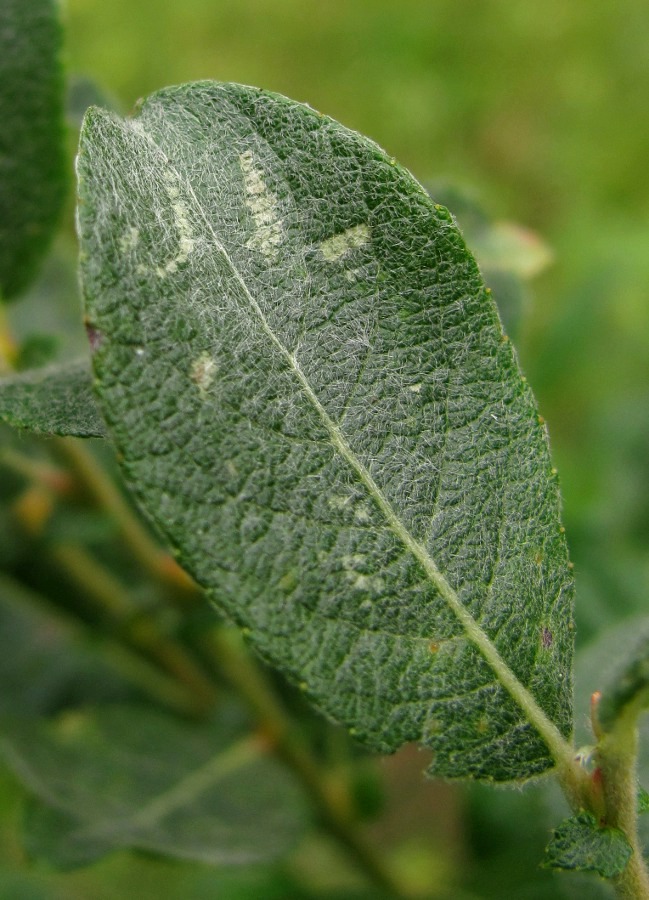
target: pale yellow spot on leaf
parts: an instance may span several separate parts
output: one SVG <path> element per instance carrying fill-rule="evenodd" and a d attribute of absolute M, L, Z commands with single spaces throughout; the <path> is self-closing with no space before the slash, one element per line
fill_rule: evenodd
<path fill-rule="evenodd" d="M 320 245 L 320 250 L 324 258 L 330 262 L 334 262 L 344 255 L 353 250 L 361 247 L 369 242 L 371 233 L 368 224 L 361 224 L 352 227 L 323 241 Z"/>
<path fill-rule="evenodd" d="M 174 175 L 169 172 L 164 172 L 163 177 L 165 184 L 165 189 L 171 203 L 174 218 L 174 222 L 178 236 L 178 251 L 175 257 L 156 269 L 156 273 L 159 277 L 163 278 L 176 272 L 179 266 L 187 261 L 195 246 L 195 241 L 190 223 L 188 210 L 186 205 L 180 198 L 180 192 L 174 181 Z"/>
<path fill-rule="evenodd" d="M 125 253 L 130 250 L 135 249 L 139 241 L 139 230 L 134 227 L 130 227 L 122 236 L 119 241 L 120 249 Z"/>
<path fill-rule="evenodd" d="M 251 151 L 246 151 L 239 156 L 239 161 L 244 180 L 244 186 L 246 194 L 246 204 L 251 211 L 255 227 L 255 232 L 246 243 L 247 248 L 259 251 L 270 260 L 276 259 L 279 246 L 283 237 L 282 221 L 279 215 L 279 205 L 276 195 L 268 189 L 261 170 L 254 165 L 254 159 Z"/>
<path fill-rule="evenodd" d="M 365 524 L 370 521 L 371 516 L 368 507 L 364 504 L 358 504 L 355 509 L 354 513 L 354 517 L 355 521 L 359 524 Z"/>
<path fill-rule="evenodd" d="M 195 382 L 202 393 L 206 392 L 212 383 L 218 369 L 216 361 L 207 353 L 204 353 L 194 361 L 191 366 L 190 375 L 191 379 Z"/>

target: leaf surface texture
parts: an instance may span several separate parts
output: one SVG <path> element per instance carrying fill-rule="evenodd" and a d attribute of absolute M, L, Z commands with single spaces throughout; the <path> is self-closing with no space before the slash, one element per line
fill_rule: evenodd
<path fill-rule="evenodd" d="M 434 205 L 422 187 L 375 144 L 301 104 L 256 89 L 204 82 L 160 91 L 146 101 L 132 121 L 95 109 L 84 121 L 79 162 L 82 286 L 90 328 L 101 338 L 93 357 L 99 401 L 131 490 L 214 602 L 238 622 L 260 653 L 292 678 L 315 704 L 376 749 L 389 752 L 414 739 L 433 749 L 433 773 L 510 781 L 538 774 L 553 764 L 538 724 L 543 719 L 558 740 L 570 730 L 572 588 L 545 430 L 478 271 L 446 209 Z"/>

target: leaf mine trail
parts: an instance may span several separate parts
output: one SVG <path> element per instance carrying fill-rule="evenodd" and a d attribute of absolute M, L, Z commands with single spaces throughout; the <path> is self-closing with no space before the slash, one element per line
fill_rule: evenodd
<path fill-rule="evenodd" d="M 246 631 L 261 654 L 302 686 L 310 700 L 377 749 L 393 750 L 406 740 L 419 739 L 436 753 L 431 771 L 450 777 L 521 779 L 567 762 L 570 713 L 570 580 L 545 432 L 471 256 L 446 211 L 435 208 L 418 184 L 372 143 L 291 100 L 240 86 L 199 83 L 154 94 L 133 123 L 96 111 L 87 119 L 80 152 L 81 234 L 86 259 L 102 257 L 101 265 L 84 263 L 82 284 L 91 323 L 107 337 L 93 357 L 99 402 L 122 458 L 123 474 L 140 503 L 178 550 L 179 560 Z M 140 237 L 117 256 L 109 248 L 135 229 Z M 180 332 L 180 342 L 170 340 L 170 322 Z"/>

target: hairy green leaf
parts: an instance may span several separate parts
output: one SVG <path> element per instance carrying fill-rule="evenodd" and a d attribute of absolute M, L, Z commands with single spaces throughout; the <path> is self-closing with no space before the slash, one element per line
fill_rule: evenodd
<path fill-rule="evenodd" d="M 61 31 L 58 19 L 58 4 L 53 0 L 2 0 L 0 7 L 0 121 L 3 125 L 0 140 L 0 298 L 9 299 L 18 294 L 27 286 L 50 241 L 65 198 L 67 179 L 63 112 L 64 106 L 63 76 L 60 63 Z"/>
<path fill-rule="evenodd" d="M 434 205 L 422 187 L 372 142 L 302 105 L 256 89 L 206 82 L 164 90 L 148 99 L 132 121 L 98 110 L 88 113 L 82 132 L 79 162 L 83 289 L 90 328 L 97 337 L 93 358 L 99 400 L 130 488 L 209 596 L 237 621 L 263 656 L 288 674 L 314 703 L 370 745 L 385 752 L 417 739 L 435 751 L 431 771 L 445 776 L 511 780 L 542 773 L 563 750 L 571 719 L 571 580 L 559 515 L 558 488 L 536 407 L 471 256 L 446 209 Z"/>
<path fill-rule="evenodd" d="M 92 391 L 92 375 L 87 360 L 78 360 L 70 363 L 30 370 L 0 379 L 0 418 L 15 427 L 25 428 L 37 433 L 85 437 L 103 437 L 107 432 Z"/>
<path fill-rule="evenodd" d="M 588 813 L 583 813 L 578 816 L 567 819 L 556 829 L 545 853 L 544 863 L 545 867 L 568 870 L 593 871 L 606 878 L 612 878 L 623 872 L 633 851 L 622 831 L 611 827 L 599 827 L 594 817 Z"/>
<path fill-rule="evenodd" d="M 30 808 L 28 843 L 32 853 L 60 866 L 82 865 L 118 848 L 133 848 L 214 864 L 245 865 L 276 857 L 295 841 L 305 822 L 298 790 L 277 763 L 265 756 L 252 737 L 241 739 L 239 717 L 222 716 L 207 725 L 195 726 L 143 707 L 117 706 L 67 714 L 52 724 L 41 721 L 11 721 L 8 734 L 0 738 L 0 754 L 41 803 Z"/>

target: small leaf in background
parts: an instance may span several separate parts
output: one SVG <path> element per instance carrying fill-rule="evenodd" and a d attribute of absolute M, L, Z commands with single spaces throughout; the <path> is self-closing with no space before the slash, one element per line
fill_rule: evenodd
<path fill-rule="evenodd" d="M 583 813 L 578 816 L 567 819 L 555 830 L 552 839 L 546 849 L 543 865 L 550 868 L 583 871 L 593 871 L 606 878 L 612 878 L 623 872 L 633 851 L 623 832 L 618 829 L 609 827 L 599 827 L 594 817 L 588 813 Z"/>
<path fill-rule="evenodd" d="M 640 785 L 637 792 L 637 810 L 638 814 L 644 814 L 649 812 L 649 793 Z"/>
<path fill-rule="evenodd" d="M 303 802 L 295 785 L 279 764 L 266 756 L 257 740 L 241 730 L 240 717 L 225 714 L 204 725 L 194 725 L 145 707 L 118 706 L 71 712 L 54 722 L 10 721 L 0 742 L 0 753 L 9 767 L 38 799 L 30 808 L 26 840 L 30 853 L 60 867 L 83 865 L 120 847 L 137 849 L 218 865 L 246 865 L 274 858 L 292 846 L 304 828 Z"/>
<path fill-rule="evenodd" d="M 619 668 L 614 678 L 603 690 L 598 706 L 598 721 L 604 731 L 612 731 L 620 718 L 630 716 L 636 718 L 649 707 L 649 634 L 645 634 L 640 640 L 636 639 L 629 655 L 624 657 L 624 666 Z"/>
<path fill-rule="evenodd" d="M 639 642 L 643 644 L 649 637 L 649 617 L 644 614 L 629 616 L 616 624 L 607 623 L 607 627 L 602 628 L 600 634 L 578 649 L 575 670 L 575 737 L 577 745 L 593 743 L 593 735 L 589 725 L 591 698 L 594 691 L 602 693 L 612 684 L 616 683 L 628 660 L 633 657 Z M 649 780 L 649 767 L 641 775 L 641 780 Z M 640 723 L 643 730 L 648 723 Z M 649 745 L 649 732 L 646 733 Z"/>
<path fill-rule="evenodd" d="M 559 493 L 538 411 L 475 264 L 447 211 L 434 205 L 422 187 L 372 142 L 298 103 L 251 88 L 205 82 L 163 90 L 149 98 L 132 121 L 95 109 L 84 120 L 79 158 L 82 283 L 91 334 L 102 335 L 93 354 L 99 401 L 130 490 L 178 551 L 180 562 L 246 632 L 260 653 L 298 683 L 309 699 L 371 746 L 386 752 L 417 739 L 433 750 L 432 773 L 508 781 L 542 773 L 554 764 L 545 740 L 559 747 L 571 728 L 572 582 L 559 516 Z"/>
<path fill-rule="evenodd" d="M 475 256 L 487 285 L 491 288 L 502 320 L 508 335 L 516 340 L 520 333 L 530 301 L 527 283 L 543 271 L 551 264 L 553 257 L 550 249 L 537 234 L 514 223 L 493 220 L 482 206 L 467 190 L 444 181 L 428 183 L 428 190 L 434 200 L 447 206 L 457 220 L 467 244 Z"/>
<path fill-rule="evenodd" d="M 14 367 L 20 372 L 43 367 L 54 362 L 59 348 L 59 343 L 56 337 L 50 334 L 31 333 L 20 342 Z"/>
<path fill-rule="evenodd" d="M 27 429 L 36 433 L 83 437 L 104 437 L 107 433 L 92 390 L 92 375 L 87 360 L 78 360 L 67 364 L 59 364 L 40 369 L 30 370 L 0 379 L 0 418 L 13 426 Z"/>
<path fill-rule="evenodd" d="M 20 293 L 30 282 L 52 237 L 65 197 L 68 179 L 63 116 L 64 97 L 63 76 L 60 62 L 61 32 L 58 16 L 58 4 L 52 0 L 4 0 L 0 6 L 0 121 L 3 127 L 0 142 L 0 299 L 8 300 Z"/>
<path fill-rule="evenodd" d="M 588 724 L 591 695 L 595 691 L 606 693 L 606 688 L 615 683 L 624 670 L 624 661 L 631 659 L 638 646 L 649 636 L 649 618 L 645 615 L 633 615 L 612 627 L 604 628 L 599 636 L 591 641 L 577 653 L 575 671 L 575 720 L 577 745 L 593 743 L 594 738 Z M 639 719 L 639 736 L 638 779 L 641 785 L 649 783 L 649 715 Z M 644 845 L 649 846 L 649 816 L 643 815 L 638 824 Z M 639 785 L 637 799 L 638 813 L 644 813 L 647 802 L 646 792 Z M 601 726 L 601 698 L 598 709 Z"/>
<path fill-rule="evenodd" d="M 66 110 L 68 120 L 76 129 L 80 128 L 85 113 L 90 106 L 97 106 L 112 110 L 119 111 L 120 105 L 115 97 L 111 96 L 95 81 L 87 75 L 72 75 L 69 79 Z"/>

